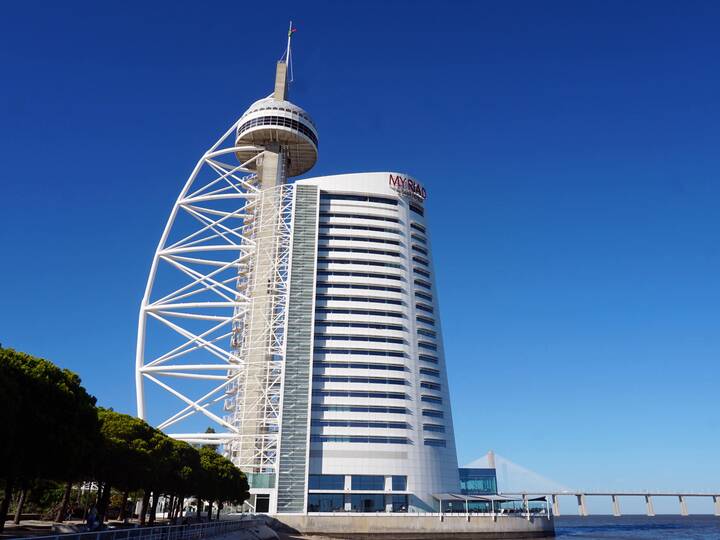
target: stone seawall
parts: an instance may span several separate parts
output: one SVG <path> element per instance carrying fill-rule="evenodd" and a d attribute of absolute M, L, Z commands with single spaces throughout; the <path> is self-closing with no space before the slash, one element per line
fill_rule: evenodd
<path fill-rule="evenodd" d="M 400 540 L 420 540 L 500 538 L 538 538 L 554 536 L 554 527 L 552 519 L 545 516 L 532 517 L 528 520 L 523 517 L 462 515 L 415 515 L 409 514 L 319 515 L 281 514 L 272 516 L 275 528 L 285 527 L 290 530 L 304 534 L 356 540 L 375 539 L 382 537 Z"/>

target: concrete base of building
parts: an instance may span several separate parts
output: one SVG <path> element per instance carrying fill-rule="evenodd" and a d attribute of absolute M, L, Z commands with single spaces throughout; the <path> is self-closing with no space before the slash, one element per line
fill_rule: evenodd
<path fill-rule="evenodd" d="M 453 539 L 512 538 L 543 538 L 555 536 L 553 518 L 545 516 L 533 516 L 529 519 L 518 516 L 503 516 L 448 514 L 364 514 L 332 515 L 312 514 L 308 515 L 294 514 L 277 514 L 268 517 L 271 525 L 278 530 L 312 536 L 323 536 L 342 539 L 363 540 L 381 537 L 403 540 Z"/>

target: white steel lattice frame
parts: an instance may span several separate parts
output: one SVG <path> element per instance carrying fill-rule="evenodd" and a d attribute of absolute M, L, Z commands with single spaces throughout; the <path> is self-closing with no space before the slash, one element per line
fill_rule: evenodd
<path fill-rule="evenodd" d="M 293 185 L 284 185 L 264 190 L 259 189 L 256 175 L 248 168 L 261 154 L 263 147 L 234 146 L 235 123 L 199 160 L 175 203 L 154 256 L 139 314 L 136 356 L 136 384 L 138 417 L 147 418 L 145 384 L 149 381 L 180 401 L 176 411 L 155 424 L 164 431 L 195 415 L 201 414 L 213 423 L 217 433 L 171 433 L 175 438 L 196 443 L 224 443 L 226 453 L 242 469 L 255 472 L 273 472 L 276 464 L 280 415 L 280 397 L 285 345 L 285 322 L 287 309 Z M 150 321 L 179 338 L 180 344 L 167 345 L 155 337 Z M 204 383 L 200 398 L 177 387 L 172 381 Z M 264 266 L 264 276 L 257 275 L 258 236 L 263 236 L 261 251 L 274 263 Z M 265 298 L 259 299 L 250 294 L 258 280 L 270 280 Z M 249 149 L 258 151 L 254 157 L 242 164 L 233 163 L 237 151 Z M 251 336 L 248 330 L 260 315 L 262 331 Z M 191 217 L 192 228 L 179 230 L 180 216 Z M 173 275 L 169 288 L 158 273 L 169 269 Z M 223 417 L 215 411 L 222 401 L 227 414 Z M 253 449 L 251 454 L 237 452 L 243 445 Z M 268 309 L 253 309 L 253 304 L 259 301 Z M 268 209 L 264 221 L 261 208 Z"/>

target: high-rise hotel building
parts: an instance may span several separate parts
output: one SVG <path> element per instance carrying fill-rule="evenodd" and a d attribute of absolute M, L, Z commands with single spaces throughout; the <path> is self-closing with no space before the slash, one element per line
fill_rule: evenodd
<path fill-rule="evenodd" d="M 308 114 L 287 99 L 286 62 L 278 63 L 274 94 L 253 104 L 217 144 L 204 155 L 180 196 L 157 251 L 140 314 L 137 367 L 138 415 L 146 418 L 144 385 L 149 380 L 179 399 L 183 408 L 157 425 L 167 430 L 194 414 L 216 422 L 216 433 L 172 433 L 181 440 L 222 443 L 225 453 L 248 474 L 252 508 L 273 513 L 339 512 L 424 512 L 438 509 L 437 494 L 458 492 L 459 478 L 430 233 L 424 204 L 427 194 L 418 180 L 397 171 L 347 174 L 287 181 L 310 170 L 317 158 L 318 131 Z M 186 340 L 167 352 L 149 352 L 150 323 L 159 322 Z M 159 266 L 169 263 L 185 273 L 192 284 L 156 295 Z M 184 231 L 178 241 L 169 240 L 183 212 L 200 222 L 198 233 Z M 190 379 L 205 382 L 214 388 L 196 399 L 183 385 Z M 203 166 L 216 175 L 209 180 L 199 180 Z M 213 332 L 195 326 L 208 320 Z M 185 360 L 195 354 L 205 354 L 204 360 Z"/>
<path fill-rule="evenodd" d="M 416 181 L 400 173 L 382 172 L 340 175 L 296 181 L 295 231 L 302 221 L 301 236 L 294 237 L 291 276 L 296 273 L 295 259 L 308 262 L 299 269 L 308 294 L 307 317 L 292 330 L 312 341 L 312 355 L 298 360 L 307 366 L 307 401 L 301 404 L 309 416 L 307 483 L 307 510 L 311 511 L 350 510 L 427 511 L 436 507 L 432 494 L 457 490 L 459 479 L 430 241 L 423 203 L 425 191 Z"/>

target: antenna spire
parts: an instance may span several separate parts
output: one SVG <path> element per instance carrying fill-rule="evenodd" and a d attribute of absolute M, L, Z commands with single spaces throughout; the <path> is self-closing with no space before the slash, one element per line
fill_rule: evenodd
<path fill-rule="evenodd" d="M 293 33 L 296 32 L 296 28 L 293 27 L 292 21 L 290 21 L 288 31 L 287 46 L 286 51 L 284 57 L 285 62 L 288 67 L 290 74 L 289 82 L 293 82 L 292 56 L 291 55 L 291 41 Z"/>

